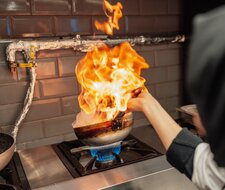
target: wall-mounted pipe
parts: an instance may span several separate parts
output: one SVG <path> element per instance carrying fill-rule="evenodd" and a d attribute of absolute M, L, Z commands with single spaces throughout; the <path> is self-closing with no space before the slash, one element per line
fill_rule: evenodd
<path fill-rule="evenodd" d="M 30 50 L 31 45 L 36 47 L 36 51 L 46 50 L 67 49 L 72 48 L 76 51 L 85 52 L 91 51 L 94 47 L 99 47 L 105 44 L 109 45 L 109 46 L 113 45 L 117 45 L 123 42 L 128 42 L 132 44 L 133 45 L 147 45 L 163 43 L 163 42 L 174 43 L 184 42 L 185 41 L 185 37 L 184 35 L 180 35 L 169 37 L 148 37 L 140 36 L 131 38 L 127 37 L 122 38 L 106 38 L 100 39 L 96 37 L 95 39 L 81 39 L 79 35 L 72 39 L 53 40 L 49 40 L 21 41 L 16 41 L 9 44 L 6 51 L 7 55 L 7 60 L 9 61 L 10 65 L 11 68 L 15 68 L 17 67 L 16 58 L 16 51 L 20 51 L 18 52 L 25 51 L 28 55 Z"/>
<path fill-rule="evenodd" d="M 29 75 L 30 81 L 26 96 L 24 102 L 23 107 L 21 112 L 17 118 L 16 123 L 15 121 L 14 127 L 12 132 L 12 136 L 13 136 L 15 143 L 17 139 L 17 136 L 19 128 L 20 125 L 25 118 L 30 106 L 32 102 L 34 91 L 35 84 L 36 78 L 36 74 L 35 67 L 31 67 L 33 68 L 29 68 Z"/>
<path fill-rule="evenodd" d="M 36 58 L 36 47 L 34 46 L 30 46 L 29 53 L 24 55 L 27 62 L 25 65 L 28 66 L 29 76 L 30 81 L 29 85 L 24 102 L 23 107 L 15 122 L 14 127 L 12 133 L 14 139 L 15 144 L 17 140 L 17 136 L 19 129 L 19 127 L 22 122 L 25 118 L 29 110 L 30 106 L 32 102 L 34 91 L 35 84 L 36 80 L 36 66 L 35 62 Z M 17 147 L 15 145 L 15 151 Z"/>

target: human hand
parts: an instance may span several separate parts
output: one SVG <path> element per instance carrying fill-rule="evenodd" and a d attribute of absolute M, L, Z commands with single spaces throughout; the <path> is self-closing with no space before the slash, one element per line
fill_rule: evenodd
<path fill-rule="evenodd" d="M 182 129 L 181 128 L 171 117 L 151 94 L 147 92 L 142 92 L 135 98 L 131 98 L 128 103 L 128 110 L 131 111 L 142 111 L 145 115 L 157 133 L 161 140 L 166 150 L 167 150 L 173 141 L 174 139 L 179 133 Z"/>
<path fill-rule="evenodd" d="M 137 97 L 133 98 L 130 99 L 128 103 L 128 110 L 131 111 L 140 111 L 144 112 L 145 108 L 149 106 L 147 105 L 150 105 L 154 98 L 153 97 L 150 93 L 142 91 Z"/>

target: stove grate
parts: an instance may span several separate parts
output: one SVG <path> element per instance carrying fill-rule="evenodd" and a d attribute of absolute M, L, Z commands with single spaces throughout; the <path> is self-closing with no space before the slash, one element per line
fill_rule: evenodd
<path fill-rule="evenodd" d="M 96 156 L 96 151 L 92 152 L 92 153 L 88 150 L 84 150 L 73 153 L 71 153 L 71 149 L 80 147 L 85 146 L 83 143 L 78 140 L 70 141 L 65 141 L 61 143 L 53 145 L 52 144 L 53 148 L 66 167 L 74 178 L 91 174 L 122 166 L 125 165 L 130 164 L 148 159 L 151 159 L 162 155 L 162 154 L 133 136 L 129 135 L 122 143 L 121 147 L 115 150 L 112 154 L 115 159 L 109 164 L 102 164 L 97 160 L 99 156 Z M 119 155 L 116 153 L 120 151 Z M 127 142 L 133 142 L 131 143 L 125 143 Z"/>

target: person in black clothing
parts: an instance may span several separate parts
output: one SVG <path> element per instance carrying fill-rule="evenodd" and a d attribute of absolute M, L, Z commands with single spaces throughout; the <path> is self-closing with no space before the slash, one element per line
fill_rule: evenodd
<path fill-rule="evenodd" d="M 194 33 L 190 47 L 189 56 L 189 60 L 187 78 L 187 87 L 193 100 L 196 104 L 204 127 L 207 134 L 208 143 L 203 142 L 200 138 L 194 135 L 187 130 L 182 128 L 175 122 L 150 93 L 143 92 L 136 98 L 132 98 L 128 103 L 128 109 L 131 111 L 142 111 L 147 117 L 158 134 L 163 144 L 167 151 L 166 154 L 168 161 L 181 172 L 186 174 L 200 189 L 209 189 L 218 190 L 225 189 L 225 6 L 223 6 L 204 14 L 198 15 L 194 20 Z"/>

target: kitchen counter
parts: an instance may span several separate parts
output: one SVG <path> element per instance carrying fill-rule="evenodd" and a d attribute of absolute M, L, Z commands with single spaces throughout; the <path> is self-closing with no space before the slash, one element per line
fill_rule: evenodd
<path fill-rule="evenodd" d="M 183 189 L 192 190 L 197 190 L 190 181 L 187 180 L 185 176 L 180 174 L 177 170 L 173 168 L 169 168 L 169 169 L 164 170 L 151 174 L 132 180 L 127 182 L 110 187 L 103 189 L 106 190 L 146 190 L 150 189 L 157 190 L 179 190 Z"/>
<path fill-rule="evenodd" d="M 133 189 L 137 190 L 148 189 L 166 189 L 177 190 L 183 189 L 196 190 L 196 188 L 187 177 L 175 170 L 166 160 L 165 155 L 155 158 L 112 169 L 78 178 L 73 178 L 53 150 L 51 146 L 45 146 L 43 147 L 39 147 L 27 150 L 23 150 L 19 151 L 22 163 L 32 189 L 37 190 L 60 190 L 64 189 L 69 190 L 80 189 L 88 190 L 103 189 L 111 190 L 124 189 Z M 131 133 L 136 137 L 148 144 L 160 152 L 165 154 L 165 151 L 154 129 L 149 126 L 145 126 L 134 128 Z"/>

